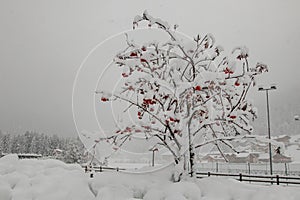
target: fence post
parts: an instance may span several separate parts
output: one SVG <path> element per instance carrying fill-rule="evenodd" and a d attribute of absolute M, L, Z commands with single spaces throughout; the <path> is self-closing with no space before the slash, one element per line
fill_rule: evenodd
<path fill-rule="evenodd" d="M 119 171 L 119 167 L 118 166 L 116 170 Z"/>
<path fill-rule="evenodd" d="M 211 172 L 208 172 L 208 176 L 209 178 L 211 174 L 209 173 Z"/>
<path fill-rule="evenodd" d="M 276 175 L 276 180 L 278 186 L 279 184 L 279 175 Z"/>
<path fill-rule="evenodd" d="M 218 162 L 216 162 L 216 172 L 220 171 L 218 169 Z"/>
<path fill-rule="evenodd" d="M 100 172 L 102 172 L 103 168 L 102 170 L 102 166 L 100 166 Z"/>
<path fill-rule="evenodd" d="M 240 173 L 239 176 L 239 181 L 242 182 L 242 173 Z"/>
<path fill-rule="evenodd" d="M 287 168 L 287 163 L 283 163 L 285 164 L 285 174 L 287 177 L 288 173 Z"/>
<path fill-rule="evenodd" d="M 248 162 L 248 173 L 251 174 L 250 162 Z"/>

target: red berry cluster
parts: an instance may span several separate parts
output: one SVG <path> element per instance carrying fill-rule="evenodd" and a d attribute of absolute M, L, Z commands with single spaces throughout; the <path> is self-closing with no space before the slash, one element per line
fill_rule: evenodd
<path fill-rule="evenodd" d="M 105 102 L 110 100 L 109 99 L 104 97 L 103 98 L 102 96 L 101 101 Z"/>
<path fill-rule="evenodd" d="M 227 74 L 233 74 L 234 73 L 230 68 L 226 67 L 224 70 L 224 73 Z"/>
<path fill-rule="evenodd" d="M 148 105 L 152 105 L 156 103 L 156 101 L 152 99 L 143 99 L 143 104 Z"/>

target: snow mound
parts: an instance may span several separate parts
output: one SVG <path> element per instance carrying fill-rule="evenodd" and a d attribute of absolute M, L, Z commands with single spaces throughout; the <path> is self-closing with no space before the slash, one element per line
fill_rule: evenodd
<path fill-rule="evenodd" d="M 0 200 L 67 200 L 65 199 L 77 200 L 139 200 L 143 199 L 148 200 L 237 200 L 241 199 L 245 200 L 262 199 L 283 200 L 296 200 L 300 199 L 300 193 L 299 186 L 293 186 L 261 185 L 245 183 L 241 183 L 233 179 L 219 178 L 213 177 L 201 179 L 193 179 L 187 178 L 180 182 L 175 183 L 171 182 L 167 176 L 162 176 L 162 171 L 159 173 L 136 173 L 106 172 L 94 174 L 94 178 L 90 178 L 89 174 L 85 174 L 83 169 L 78 165 L 71 165 L 55 160 L 19 160 L 16 155 L 8 155 L 0 159 Z"/>
<path fill-rule="evenodd" d="M 30 200 L 34 199 L 43 200 L 59 200 L 70 199 L 74 200 L 93 199 L 94 197 L 88 186 L 88 180 L 87 176 L 79 165 L 69 165 L 57 160 L 19 160 L 17 155 L 8 155 L 0 158 L 0 200 Z"/>
<path fill-rule="evenodd" d="M 0 181 L 0 199 L 3 200 L 11 200 L 12 196 L 12 191 L 10 186 L 8 186 L 10 185 L 2 181 Z"/>
<path fill-rule="evenodd" d="M 99 192 L 98 190 L 97 198 L 95 199 L 100 200 L 111 200 L 126 199 L 130 199 L 133 195 L 131 191 L 127 188 L 124 186 L 119 186 L 116 185 L 112 186 L 107 186 L 100 188 Z"/>
<path fill-rule="evenodd" d="M 179 183 L 174 183 L 152 189 L 148 191 L 144 197 L 144 199 L 149 200 L 158 200 L 162 199 L 163 200 L 200 200 L 201 198 L 201 192 L 199 188 L 195 183 L 189 182 L 177 182 Z"/>

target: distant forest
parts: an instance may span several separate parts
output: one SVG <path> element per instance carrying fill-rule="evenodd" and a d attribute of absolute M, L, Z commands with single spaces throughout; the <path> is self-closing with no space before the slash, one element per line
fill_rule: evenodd
<path fill-rule="evenodd" d="M 40 154 L 44 157 L 50 157 L 58 159 L 63 161 L 67 163 L 81 163 L 85 162 L 85 158 L 84 154 L 85 150 L 83 145 L 77 136 L 77 138 L 70 138 L 60 137 L 56 135 L 47 135 L 40 133 L 28 131 L 23 134 L 14 135 L 7 133 L 2 133 L 0 130 L 0 154 L 11 153 L 29 153 Z"/>

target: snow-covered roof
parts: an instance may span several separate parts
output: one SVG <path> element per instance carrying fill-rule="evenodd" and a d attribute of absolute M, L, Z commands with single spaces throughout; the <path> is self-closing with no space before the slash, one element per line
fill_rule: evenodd
<path fill-rule="evenodd" d="M 269 159 L 269 154 L 267 153 L 261 153 L 263 154 L 259 154 L 259 159 Z"/>
<path fill-rule="evenodd" d="M 247 152 L 246 152 L 244 153 L 235 154 L 237 158 L 238 157 L 240 158 L 244 157 L 247 157 L 251 154 Z"/>

